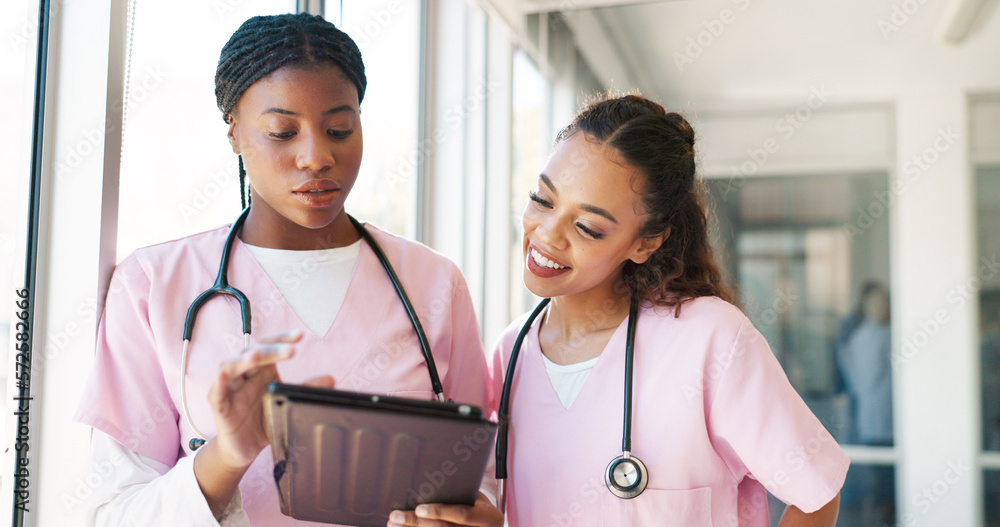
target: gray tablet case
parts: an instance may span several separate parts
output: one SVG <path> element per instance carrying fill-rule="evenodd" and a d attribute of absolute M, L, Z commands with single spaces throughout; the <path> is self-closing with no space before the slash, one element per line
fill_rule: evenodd
<path fill-rule="evenodd" d="M 481 409 L 473 406 L 272 383 L 264 397 L 265 423 L 269 430 L 274 462 L 274 476 L 279 492 L 281 512 L 296 519 L 359 526 L 385 526 L 392 509 L 411 510 L 421 503 L 474 504 L 495 437 L 496 425 L 482 417 Z"/>

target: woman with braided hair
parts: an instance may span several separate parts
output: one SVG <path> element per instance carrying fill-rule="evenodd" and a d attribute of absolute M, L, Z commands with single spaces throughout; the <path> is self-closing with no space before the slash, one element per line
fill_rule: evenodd
<path fill-rule="evenodd" d="M 414 328 L 379 260 L 344 211 L 344 203 L 356 179 L 362 156 L 361 104 L 367 83 L 360 51 L 350 37 L 317 15 L 291 14 L 247 19 L 222 49 L 216 76 L 216 93 L 232 149 L 240 158 L 240 177 L 252 206 L 230 249 L 229 282 L 249 297 L 254 327 L 249 347 L 237 335 L 238 303 L 220 300 L 204 303 L 194 325 L 186 368 L 182 367 L 181 334 L 189 304 L 215 280 L 229 226 L 134 251 L 116 269 L 99 327 L 96 362 L 76 419 L 93 427 L 92 456 L 104 479 L 93 495 L 88 525 L 305 525 L 281 513 L 262 416 L 261 398 L 269 382 L 302 383 L 360 391 L 431 399 L 432 387 Z M 433 354 L 444 393 L 454 401 L 489 408 L 491 388 L 475 315 L 465 282 L 456 265 L 424 246 L 366 225 L 383 250 L 415 307 Z M 484 494 L 470 512 L 486 526 L 503 522 Z M 203 432 L 208 441 L 202 446 L 187 440 Z"/>
<path fill-rule="evenodd" d="M 694 130 L 683 117 L 637 95 L 601 99 L 584 108 L 560 134 L 522 215 L 525 287 L 545 300 L 533 313 L 513 322 L 500 338 L 494 354 L 493 372 L 501 429 L 498 439 L 498 476 L 506 470 L 506 512 L 510 526 L 769 526 L 766 490 L 788 504 L 780 526 L 833 526 L 838 515 L 839 495 L 850 461 L 793 389 L 760 333 L 734 304 L 709 245 L 708 218 L 696 177 Z M 424 525 L 423 520 L 460 518 L 463 507 L 423 504 L 413 512 L 395 511 L 390 519 L 401 525 Z"/>

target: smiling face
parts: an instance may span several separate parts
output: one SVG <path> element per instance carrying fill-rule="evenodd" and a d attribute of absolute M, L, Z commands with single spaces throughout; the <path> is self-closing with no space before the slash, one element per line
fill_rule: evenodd
<path fill-rule="evenodd" d="M 635 191 L 642 175 L 624 162 L 614 148 L 598 144 L 581 131 L 559 143 L 549 158 L 522 216 L 524 237 L 522 243 L 525 265 L 523 276 L 526 287 L 533 293 L 542 297 L 594 295 L 597 301 L 616 296 L 615 285 L 620 278 L 626 260 L 642 264 L 662 242 L 662 237 L 648 238 L 638 236 L 646 217 L 641 196 Z"/>
<path fill-rule="evenodd" d="M 343 211 L 344 203 L 357 177 L 362 157 L 362 133 L 357 89 L 336 66 L 318 65 L 313 67 L 287 66 L 277 69 L 248 88 L 238 102 L 230 120 L 229 139 L 235 153 L 242 156 L 251 188 L 252 206 L 241 237 L 247 244 L 283 249 L 316 249 L 342 246 L 357 240 L 357 235 Z"/>

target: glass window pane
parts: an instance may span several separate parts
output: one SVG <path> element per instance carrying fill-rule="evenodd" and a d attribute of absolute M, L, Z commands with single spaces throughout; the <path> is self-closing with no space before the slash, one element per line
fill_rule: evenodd
<path fill-rule="evenodd" d="M 896 525 L 895 496 L 895 470 L 893 466 L 879 465 L 864 465 L 852 463 L 841 492 L 840 510 L 837 525 L 856 527 L 884 527 Z M 769 513 L 772 527 L 777 526 L 786 505 L 772 495 L 768 494 Z"/>
<path fill-rule="evenodd" d="M 240 199 L 237 159 L 226 137 L 228 129 L 216 104 L 214 77 L 220 51 L 233 32 L 247 19 L 255 15 L 274 14 L 295 11 L 295 1 L 248 0 L 241 2 L 204 2 L 186 0 L 179 2 L 138 2 L 137 6 L 121 170 L 118 248 L 119 261 L 136 248 L 177 238 L 232 222 L 240 212 Z M 183 38 L 178 38 L 178 28 L 183 28 Z"/>
<path fill-rule="evenodd" d="M 885 173 L 796 177 L 760 177 L 740 181 L 708 180 L 709 205 L 714 211 L 716 245 L 725 271 L 732 278 L 745 312 L 770 345 L 791 383 L 814 413 L 840 443 L 889 448 L 893 443 L 892 385 L 889 302 L 889 240 L 888 211 L 878 197 L 886 192 L 888 179 Z M 857 526 L 894 525 L 894 467 L 890 465 L 852 465 L 843 489 L 839 524 Z M 771 495 L 770 502 L 772 526 L 777 524 L 785 505 Z"/>
<path fill-rule="evenodd" d="M 0 210 L 0 290 L 5 292 L 3 300 L 11 303 L 0 311 L 0 357 L 5 365 L 9 364 L 10 330 L 15 288 L 23 287 L 23 283 L 14 283 L 15 274 L 24 265 L 25 247 L 16 239 L 26 220 L 21 211 L 28 199 L 27 181 L 30 156 L 33 85 L 37 18 L 37 6 L 31 2 L 5 2 L 0 5 L 0 24 L 6 36 L 0 48 L 0 92 L 9 103 L 0 106 L 0 121 L 9 124 L 0 128 L 0 159 L 6 160 L 4 170 L 0 171 Z M 0 387 L 6 394 L 7 367 L 0 369 Z M 6 409 L 6 398 L 0 404 L 0 410 Z M 40 342 L 36 335 L 35 343 Z"/>
<path fill-rule="evenodd" d="M 417 181 L 417 167 L 426 151 L 418 147 L 419 75 L 420 60 L 419 51 L 421 3 L 414 0 L 380 0 L 371 2 L 343 2 L 342 12 L 339 2 L 328 2 L 327 18 L 335 23 L 343 16 L 339 26 L 354 39 L 362 53 L 368 85 L 361 108 L 364 137 L 364 154 L 359 174 L 345 208 L 359 219 L 365 219 L 393 233 L 414 237 Z"/>
<path fill-rule="evenodd" d="M 985 470 L 983 473 L 984 481 L 985 527 L 1000 527 L 1000 470 Z"/>
<path fill-rule="evenodd" d="M 767 340 L 794 387 L 839 442 L 888 447 L 893 441 L 890 356 L 888 214 L 878 197 L 888 187 L 885 174 L 754 178 L 735 182 L 724 179 L 707 182 L 717 221 L 717 243 L 725 269 L 735 280 L 737 292 L 746 313 Z"/>
<path fill-rule="evenodd" d="M 895 524 L 896 519 L 895 506 L 895 470 L 893 466 L 879 465 L 865 465 L 852 463 L 841 492 L 841 501 L 838 525 L 847 525 L 861 527 L 881 527 Z"/>
<path fill-rule="evenodd" d="M 548 88 L 549 84 L 532 59 L 523 51 L 518 50 L 513 56 L 512 128 L 511 223 L 512 232 L 510 252 L 511 256 L 511 319 L 532 308 L 537 299 L 523 286 L 522 243 L 520 218 L 527 203 L 528 192 L 533 188 L 548 155 L 551 138 L 547 137 Z"/>
<path fill-rule="evenodd" d="M 976 267 L 981 270 L 979 277 L 982 282 L 980 293 L 980 343 L 982 371 L 983 450 L 1000 450 L 1000 274 L 992 268 L 1000 255 L 1000 166 L 978 168 L 976 172 L 977 198 L 978 244 L 979 262 Z"/>

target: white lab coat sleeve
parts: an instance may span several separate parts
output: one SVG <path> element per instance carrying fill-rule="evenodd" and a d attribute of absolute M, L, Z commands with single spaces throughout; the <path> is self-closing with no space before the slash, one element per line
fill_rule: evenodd
<path fill-rule="evenodd" d="M 95 429 L 91 440 L 91 456 L 93 473 L 100 476 L 100 483 L 87 501 L 86 525 L 103 526 L 196 526 L 247 527 L 251 524 L 242 507 L 241 495 L 238 490 L 220 520 L 214 517 L 201 491 L 193 470 L 194 456 L 183 457 L 172 467 L 131 451 L 107 434 Z"/>
<path fill-rule="evenodd" d="M 480 490 L 490 501 L 495 506 L 497 506 L 498 485 L 495 475 L 495 445 L 490 454 L 481 483 Z"/>

